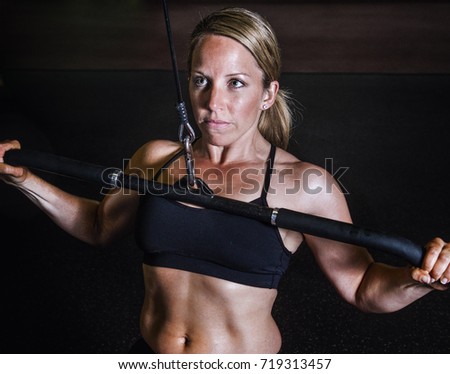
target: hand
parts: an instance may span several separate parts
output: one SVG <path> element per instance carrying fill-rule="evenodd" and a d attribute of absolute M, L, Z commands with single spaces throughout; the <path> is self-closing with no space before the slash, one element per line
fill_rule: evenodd
<path fill-rule="evenodd" d="M 20 143 L 16 140 L 7 140 L 0 142 L 0 180 L 2 180 L 9 184 L 19 184 L 25 180 L 27 175 L 27 169 L 20 167 L 15 167 L 4 163 L 4 156 L 6 152 L 12 149 L 21 149 Z"/>
<path fill-rule="evenodd" d="M 440 290 L 447 290 L 450 283 L 450 243 L 445 242 L 439 238 L 433 238 L 425 247 L 425 255 L 421 267 L 412 269 L 411 275 L 413 279 L 421 283 L 429 285 L 435 289 Z"/>

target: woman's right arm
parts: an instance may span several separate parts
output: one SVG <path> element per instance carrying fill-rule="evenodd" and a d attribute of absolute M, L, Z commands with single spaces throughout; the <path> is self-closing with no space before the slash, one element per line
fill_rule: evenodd
<path fill-rule="evenodd" d="M 139 197 L 136 192 L 132 191 L 113 190 L 100 201 L 88 199 L 70 194 L 47 182 L 24 167 L 15 167 L 4 163 L 4 154 L 10 149 L 20 149 L 20 143 L 16 141 L 5 141 L 0 144 L 0 179 L 17 188 L 54 221 L 61 228 L 73 236 L 92 245 L 107 245 L 133 228 L 135 215 L 139 202 Z"/>

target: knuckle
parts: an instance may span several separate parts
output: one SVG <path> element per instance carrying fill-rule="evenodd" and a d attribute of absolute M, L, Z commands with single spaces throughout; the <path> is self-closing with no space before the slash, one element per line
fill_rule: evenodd
<path fill-rule="evenodd" d="M 436 245 L 429 245 L 426 251 L 428 256 L 437 257 L 438 257 L 441 252 L 441 247 Z"/>
<path fill-rule="evenodd" d="M 444 260 L 449 261 L 450 261 L 450 247 L 446 247 L 448 248 L 445 248 L 440 252 L 439 257 Z"/>
<path fill-rule="evenodd" d="M 444 271 L 443 275 L 445 278 L 450 279 L 450 266 Z"/>

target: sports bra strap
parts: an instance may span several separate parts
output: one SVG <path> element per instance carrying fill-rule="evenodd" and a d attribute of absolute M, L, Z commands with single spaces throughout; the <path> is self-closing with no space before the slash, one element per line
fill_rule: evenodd
<path fill-rule="evenodd" d="M 165 169 L 176 160 L 182 156 L 184 153 L 185 155 L 185 149 L 182 148 L 176 153 L 166 162 L 164 164 L 155 174 L 153 178 L 153 180 L 157 181 L 157 180 Z M 198 139 L 200 138 L 197 138 L 192 142 L 192 146 Z"/>
<path fill-rule="evenodd" d="M 267 206 L 267 195 L 269 191 L 270 187 L 271 177 L 273 173 L 273 169 L 275 158 L 276 146 L 272 144 L 270 151 L 269 156 L 266 162 L 266 167 L 264 179 L 263 189 L 262 189 L 260 198 L 263 205 Z M 160 176 L 163 171 L 173 162 L 184 154 L 184 149 L 181 149 L 166 162 L 155 174 L 153 179 L 156 181 Z"/>
<path fill-rule="evenodd" d="M 273 173 L 274 162 L 275 160 L 276 146 L 272 144 L 271 143 L 271 148 L 270 150 L 269 157 L 266 162 L 266 167 L 263 188 L 261 194 L 261 200 L 263 204 L 263 205 L 267 206 L 267 195 L 269 191 L 270 187 L 271 177 Z"/>

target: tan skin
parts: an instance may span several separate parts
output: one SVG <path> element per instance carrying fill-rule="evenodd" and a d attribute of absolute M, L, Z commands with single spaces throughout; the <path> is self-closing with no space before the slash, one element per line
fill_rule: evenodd
<path fill-rule="evenodd" d="M 251 189 L 232 171 L 253 168 L 261 172 L 253 174 L 255 185 L 262 186 L 263 173 L 270 146 L 257 129 L 257 123 L 262 111 L 273 104 L 278 90 L 278 82 L 274 81 L 266 90 L 262 84 L 262 73 L 252 55 L 237 42 L 225 37 L 209 36 L 200 42 L 193 55 L 189 89 L 194 115 L 202 133 L 202 139 L 194 145 L 194 154 L 197 176 L 203 178 L 217 194 L 244 201 L 250 201 L 259 197 L 261 190 Z M 141 333 L 151 348 L 158 353 L 277 353 L 281 346 L 280 333 L 271 315 L 273 304 L 277 295 L 276 290 L 248 286 L 185 271 L 143 265 L 145 296 L 141 317 Z M 447 290 L 445 279 L 450 279 L 450 246 L 437 237 L 428 243 L 425 259 L 421 268 L 396 268 L 374 262 L 368 252 L 362 248 L 285 230 L 279 230 L 285 245 L 293 254 L 302 241 L 306 240 L 320 267 L 343 299 L 363 310 L 373 312 L 389 312 L 401 309 L 434 289 Z M 18 141 L 7 141 L 0 144 L 0 175 L 4 181 L 17 187 L 42 209 L 62 228 L 74 236 L 93 245 L 106 245 L 133 229 L 139 198 L 135 192 L 127 194 L 115 191 L 99 202 L 71 195 L 47 183 L 24 168 L 13 167 L 3 163 L 3 155 L 10 149 L 21 147 Z M 347 222 L 351 221 L 345 198 L 329 174 L 321 168 L 301 161 L 278 148 L 274 167 L 276 171 L 270 183 L 275 192 L 268 195 L 269 206 L 283 207 Z M 180 144 L 166 141 L 152 141 L 140 148 L 132 158 L 128 168 L 147 178 L 152 178 L 152 170 L 158 170 L 166 160 L 180 149 Z M 160 179 L 165 183 L 172 183 L 184 175 L 183 159 L 173 163 Z M 292 193 L 300 180 L 309 188 L 298 188 Z M 287 171 L 282 178 L 276 177 L 282 170 Z"/>

